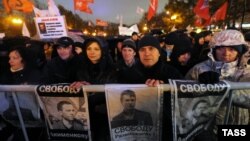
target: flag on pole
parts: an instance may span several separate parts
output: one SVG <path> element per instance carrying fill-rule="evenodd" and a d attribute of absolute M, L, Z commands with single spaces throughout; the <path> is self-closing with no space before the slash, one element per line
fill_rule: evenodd
<path fill-rule="evenodd" d="M 6 13 L 10 13 L 14 10 L 21 11 L 19 12 L 29 13 L 33 11 L 33 3 L 29 0 L 3 0 L 2 2 Z"/>
<path fill-rule="evenodd" d="M 95 1 L 93 0 L 74 0 L 74 9 L 77 10 L 90 14 L 94 13 L 93 12 L 91 8 L 89 7 L 88 3 L 92 3 Z"/>
<path fill-rule="evenodd" d="M 61 15 L 58 8 L 55 3 L 54 0 L 47 0 L 48 5 L 48 9 L 50 16 L 60 16 Z"/>
<path fill-rule="evenodd" d="M 217 21 L 221 20 L 225 20 L 228 6 L 228 1 L 226 1 L 213 15 L 211 18 L 211 20 L 216 22 Z"/>
<path fill-rule="evenodd" d="M 144 9 L 138 6 L 137 5 L 136 13 L 140 15 L 142 15 L 144 13 Z"/>
<path fill-rule="evenodd" d="M 149 21 L 156 13 L 158 6 L 158 0 L 150 0 L 150 5 L 148 11 L 147 20 Z"/>
<path fill-rule="evenodd" d="M 197 15 L 194 22 L 194 25 L 198 27 L 202 27 L 203 26 L 203 22 L 202 18 L 198 17 Z"/>
<path fill-rule="evenodd" d="M 196 15 L 203 19 L 208 20 L 210 19 L 209 8 L 209 1 L 207 0 L 198 0 L 198 1 L 196 5 L 193 10 Z"/>
<path fill-rule="evenodd" d="M 37 17 L 48 17 L 50 15 L 48 10 L 41 10 L 37 8 L 34 6 L 33 5 L 33 10 L 36 18 Z"/>
<path fill-rule="evenodd" d="M 108 22 L 104 21 L 100 19 L 96 19 L 96 25 L 99 26 L 105 26 L 103 27 L 108 26 Z"/>
<path fill-rule="evenodd" d="M 24 21 L 22 28 L 22 35 L 25 36 L 30 37 L 30 33 Z"/>

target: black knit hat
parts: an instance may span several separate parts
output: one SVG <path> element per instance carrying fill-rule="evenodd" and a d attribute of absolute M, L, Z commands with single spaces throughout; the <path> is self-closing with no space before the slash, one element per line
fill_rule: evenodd
<path fill-rule="evenodd" d="M 133 32 L 132 35 L 133 36 L 134 35 L 138 35 L 138 33 L 137 32 Z"/>
<path fill-rule="evenodd" d="M 138 46 L 138 50 L 141 50 L 139 49 L 145 46 L 151 46 L 157 48 L 159 51 L 159 53 L 161 49 L 160 46 L 159 40 L 151 35 L 146 35 L 142 37 L 139 41 Z"/>
<path fill-rule="evenodd" d="M 67 36 L 63 37 L 62 37 L 58 39 L 56 43 L 57 47 L 67 47 L 74 44 L 74 41 L 69 37 L 65 37 Z"/>
<path fill-rule="evenodd" d="M 129 47 L 127 48 L 132 48 L 135 52 L 136 50 L 136 46 L 135 42 L 131 39 L 125 39 L 122 44 L 122 48 Z"/>

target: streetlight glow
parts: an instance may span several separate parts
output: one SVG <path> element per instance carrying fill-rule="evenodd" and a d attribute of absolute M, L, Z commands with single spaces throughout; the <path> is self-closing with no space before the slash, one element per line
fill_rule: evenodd
<path fill-rule="evenodd" d="M 178 15 L 172 15 L 170 19 L 172 20 L 176 20 L 177 16 Z"/>
<path fill-rule="evenodd" d="M 10 21 L 14 24 L 18 24 L 18 25 L 23 23 L 23 21 L 19 18 L 14 18 Z"/>

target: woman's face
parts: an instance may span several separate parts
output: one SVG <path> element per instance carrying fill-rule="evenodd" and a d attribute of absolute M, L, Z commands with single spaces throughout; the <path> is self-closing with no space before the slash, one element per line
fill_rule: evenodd
<path fill-rule="evenodd" d="M 86 50 L 87 56 L 90 61 L 94 64 L 98 63 L 101 58 L 102 53 L 101 55 L 101 49 L 98 43 L 94 42 L 90 44 L 89 45 Z"/>
<path fill-rule="evenodd" d="M 9 54 L 9 63 L 12 70 L 16 70 L 20 69 L 24 67 L 24 63 L 22 62 L 22 58 L 19 53 L 18 51 L 14 50 L 15 51 L 11 51 Z"/>
<path fill-rule="evenodd" d="M 221 61 L 225 63 L 229 63 L 234 61 L 236 60 L 238 56 L 238 52 L 234 49 L 230 47 L 219 47 L 221 48 L 217 48 L 215 52 L 216 53 L 216 57 L 218 61 Z"/>

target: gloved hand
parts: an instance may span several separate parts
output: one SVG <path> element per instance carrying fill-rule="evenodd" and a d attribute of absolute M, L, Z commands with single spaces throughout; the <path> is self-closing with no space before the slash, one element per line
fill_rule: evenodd
<path fill-rule="evenodd" d="M 212 71 L 208 71 L 204 72 L 200 74 L 199 73 L 198 80 L 200 83 L 209 84 L 213 84 L 219 82 L 219 80 L 220 74 L 216 72 Z"/>

